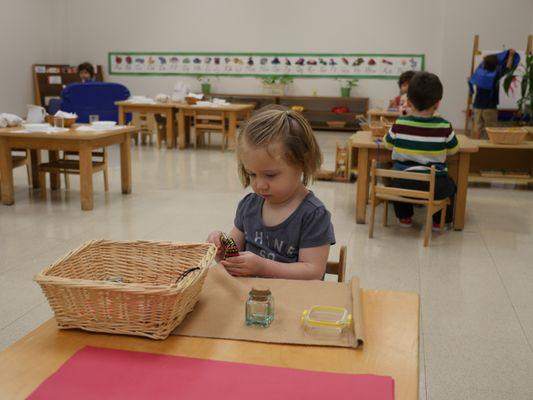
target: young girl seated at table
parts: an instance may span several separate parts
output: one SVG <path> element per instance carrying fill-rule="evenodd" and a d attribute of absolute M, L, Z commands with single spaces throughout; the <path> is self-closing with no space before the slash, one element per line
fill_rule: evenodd
<path fill-rule="evenodd" d="M 406 71 L 401 74 L 398 81 L 398 85 L 400 90 L 400 94 L 394 98 L 389 102 L 389 110 L 394 111 L 398 111 L 402 115 L 407 115 L 410 113 L 410 109 L 407 104 L 407 93 L 410 82 L 416 71 L 411 71 Z"/>
<path fill-rule="evenodd" d="M 253 192 L 248 194 L 239 202 L 230 236 L 235 240 L 240 254 L 222 261 L 223 247 L 220 241 L 220 231 L 213 231 L 207 241 L 213 243 L 218 247 L 217 258 L 231 275 L 294 279 L 321 279 L 325 272 L 330 245 L 336 243 L 330 214 L 324 205 L 307 187 L 322 162 L 322 156 L 311 127 L 306 119 L 299 113 L 277 107 L 267 107 L 250 118 L 239 137 L 237 150 L 239 174 L 244 187 L 251 186 Z"/>

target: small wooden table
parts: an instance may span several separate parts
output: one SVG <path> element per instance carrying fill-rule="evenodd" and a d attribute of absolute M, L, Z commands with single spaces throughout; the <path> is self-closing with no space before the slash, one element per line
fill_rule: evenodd
<path fill-rule="evenodd" d="M 395 400 L 418 400 L 419 306 L 419 296 L 414 293 L 391 292 L 362 289 L 363 318 L 366 332 L 366 341 L 363 349 L 355 349 L 311 346 L 271 344 L 252 342 L 172 336 L 162 342 L 143 338 L 90 333 L 76 330 L 64 331 L 58 330 L 53 319 L 45 323 L 0 353 L 0 398 L 5 399 L 25 398 L 41 383 L 77 351 L 85 346 L 90 346 L 219 360 L 308 370 L 360 374 L 374 374 L 394 377 L 395 383 Z"/>
<path fill-rule="evenodd" d="M 232 104 L 212 106 L 189 105 L 185 103 L 174 103 L 178 111 L 178 146 L 181 150 L 187 146 L 186 139 L 185 117 L 194 115 L 194 111 L 224 111 L 228 116 L 228 148 L 230 149 L 235 147 L 236 140 L 237 120 L 239 115 L 245 114 L 251 112 L 254 108 L 254 104 Z"/>
<path fill-rule="evenodd" d="M 66 132 L 47 133 L 41 132 L 22 133 L 23 127 L 0 129 L 0 154 L 1 200 L 4 205 L 14 205 L 13 173 L 12 168 L 11 149 L 16 148 L 30 149 L 32 153 L 32 172 L 34 188 L 38 188 L 38 176 L 39 150 L 50 150 L 53 157 L 60 150 L 80 152 L 80 193 L 82 210 L 93 210 L 93 183 L 92 160 L 92 150 L 120 143 L 122 191 L 123 195 L 131 193 L 131 160 L 130 137 L 135 128 L 126 126 L 110 130 L 89 132 L 77 131 L 75 126 Z M 58 188 L 58 177 L 54 176 L 52 180 L 52 188 Z"/>
<path fill-rule="evenodd" d="M 378 142 L 372 136 L 371 132 L 365 131 L 360 131 L 351 136 L 348 142 L 348 158 L 349 172 L 357 172 L 356 217 L 356 222 L 360 224 L 366 223 L 366 208 L 368 200 L 369 182 L 369 172 L 372 159 L 377 159 L 378 162 L 391 160 L 391 152 L 385 148 L 383 142 Z M 457 192 L 455 196 L 454 223 L 454 229 L 461 230 L 464 228 L 464 222 L 468 181 L 468 176 L 470 161 L 470 155 L 478 151 L 477 145 L 471 140 L 463 135 L 457 135 L 459 142 L 459 150 L 457 154 L 447 159 L 448 169 L 448 173 L 455 180 L 457 187 Z M 356 162 L 357 164 L 357 170 L 353 169 Z"/>
<path fill-rule="evenodd" d="M 520 144 L 515 145 L 493 144 L 488 140 L 471 140 L 479 149 L 478 153 L 472 155 L 470 166 L 469 182 L 480 183 L 507 183 L 519 185 L 527 185 L 533 183 L 533 141 L 526 141 Z M 529 176 L 522 176 L 509 173 L 514 170 L 518 170 L 526 172 Z M 501 175 L 497 174 L 496 171 L 502 171 Z M 490 170 L 495 172 L 490 174 Z"/>
<path fill-rule="evenodd" d="M 119 101 L 114 104 L 118 106 L 119 125 L 125 125 L 125 113 L 136 112 L 154 114 L 164 114 L 166 117 L 166 143 L 168 149 L 175 147 L 174 113 L 175 107 L 174 103 L 161 103 L 157 102 L 151 103 L 138 103 L 127 101 Z"/>
<path fill-rule="evenodd" d="M 380 122 L 382 117 L 392 122 L 394 121 L 401 115 L 399 111 L 389 111 L 381 109 L 370 109 L 367 113 L 368 121 L 369 125 L 371 123 Z"/>
<path fill-rule="evenodd" d="M 178 146 L 181 150 L 187 146 L 187 136 L 185 118 L 194 115 L 194 110 L 205 111 L 224 111 L 228 116 L 228 148 L 234 147 L 235 143 L 238 115 L 245 114 L 251 112 L 254 108 L 254 104 L 232 104 L 212 106 L 208 106 L 190 105 L 184 102 L 152 103 L 138 103 L 127 101 L 119 101 L 115 103 L 118 107 L 119 115 L 119 124 L 124 124 L 125 120 L 125 113 L 130 112 L 161 114 L 166 115 L 166 136 L 167 148 L 171 148 L 175 147 L 174 137 L 175 139 L 174 125 L 175 127 L 174 113 L 177 112 L 178 126 Z"/>

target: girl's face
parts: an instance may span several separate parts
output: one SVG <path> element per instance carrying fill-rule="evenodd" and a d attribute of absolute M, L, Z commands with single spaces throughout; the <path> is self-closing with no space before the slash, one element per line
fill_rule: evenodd
<path fill-rule="evenodd" d="M 290 200 L 301 188 L 303 184 L 301 180 L 302 171 L 299 167 L 287 163 L 284 158 L 283 146 L 281 142 L 275 142 L 267 146 L 253 147 L 245 144 L 241 156 L 241 160 L 250 178 L 251 185 L 254 192 L 264 198 L 266 202 L 273 204 L 281 204 Z"/>
<path fill-rule="evenodd" d="M 408 90 L 409 84 L 408 82 L 404 82 L 400 87 L 400 90 L 401 94 L 406 94 Z"/>

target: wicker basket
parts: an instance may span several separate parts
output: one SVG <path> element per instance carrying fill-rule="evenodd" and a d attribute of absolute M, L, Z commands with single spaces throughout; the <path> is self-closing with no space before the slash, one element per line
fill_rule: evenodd
<path fill-rule="evenodd" d="M 388 124 L 378 123 L 373 123 L 369 125 L 372 135 L 372 136 L 379 137 L 383 137 L 390 129 L 392 125 Z"/>
<path fill-rule="evenodd" d="M 507 144 L 511 145 L 518 144 L 522 143 L 525 139 L 528 133 L 528 132 L 525 128 L 517 127 L 507 127 L 495 128 L 487 127 L 486 129 L 490 142 L 494 144 Z"/>
<path fill-rule="evenodd" d="M 203 285 L 210 264 L 216 252 L 215 246 L 208 244 L 189 244 L 165 242 L 95 240 L 84 244 L 46 268 L 34 278 L 40 285 L 54 312 L 59 328 L 64 329 L 77 328 L 91 331 L 142 336 L 154 339 L 165 339 L 194 307 Z"/>
<path fill-rule="evenodd" d="M 65 128 L 69 128 L 70 127 L 76 122 L 77 118 L 78 117 L 74 117 L 72 118 L 63 118 L 63 125 Z M 45 117 L 45 121 L 53 126 L 55 121 L 53 120 L 57 117 L 55 117 L 52 115 L 46 115 Z"/>
<path fill-rule="evenodd" d="M 185 101 L 186 101 L 188 105 L 195 105 L 198 101 L 199 100 L 195 97 L 193 97 L 187 96 L 186 98 L 185 96 Z"/>
<path fill-rule="evenodd" d="M 337 121 L 331 120 L 333 121 L 326 121 L 326 124 L 331 128 L 344 128 L 346 125 L 346 121 Z"/>

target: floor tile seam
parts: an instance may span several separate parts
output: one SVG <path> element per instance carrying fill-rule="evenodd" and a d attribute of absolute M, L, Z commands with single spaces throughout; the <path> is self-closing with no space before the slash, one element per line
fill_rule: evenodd
<path fill-rule="evenodd" d="M 480 232 L 481 239 L 492 261 L 492 263 L 495 269 L 499 279 L 504 289 L 507 298 L 512 308 L 526 342 L 531 353 L 533 353 L 533 347 L 528 337 L 517 310 L 511 298 L 509 291 L 501 274 L 499 269 L 499 265 L 496 260 L 485 240 L 484 235 Z"/>

